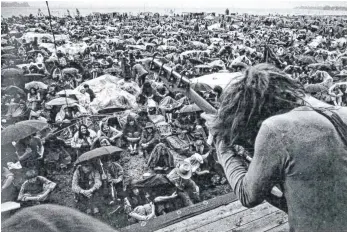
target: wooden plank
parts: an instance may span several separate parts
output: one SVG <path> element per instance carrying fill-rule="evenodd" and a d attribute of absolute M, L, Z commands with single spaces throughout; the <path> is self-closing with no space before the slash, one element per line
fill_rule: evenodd
<path fill-rule="evenodd" d="M 215 209 L 196 216 L 192 217 L 180 222 L 167 227 L 161 229 L 155 232 L 172 232 L 191 231 L 195 229 L 211 223 L 222 219 L 236 213 L 246 210 L 249 210 L 245 207 L 243 207 L 240 201 L 236 201 L 226 206 L 222 206 Z"/>
<path fill-rule="evenodd" d="M 224 195 L 201 202 L 188 207 L 183 208 L 179 210 L 163 215 L 146 222 L 142 222 L 122 228 L 121 231 L 124 232 L 134 232 L 132 231 L 140 232 L 155 231 L 168 226 L 179 222 L 188 218 L 193 217 L 200 214 L 211 210 L 221 206 L 226 205 L 237 200 L 236 196 L 232 192 Z"/>
<path fill-rule="evenodd" d="M 236 228 L 232 228 L 227 231 L 238 232 L 255 232 L 264 231 L 268 230 L 285 223 L 288 219 L 287 214 L 282 211 L 279 210 L 256 220 L 248 223 L 242 226 Z"/>
<path fill-rule="evenodd" d="M 288 232 L 289 230 L 289 223 L 287 222 L 285 223 L 280 225 L 266 231 L 267 232 Z"/>
<path fill-rule="evenodd" d="M 263 217 L 270 214 L 275 212 L 279 210 L 267 203 L 264 203 L 256 207 L 245 210 L 222 219 L 201 227 L 194 230 L 192 230 L 198 232 L 213 231 L 227 231 L 233 228 L 236 228 Z"/>

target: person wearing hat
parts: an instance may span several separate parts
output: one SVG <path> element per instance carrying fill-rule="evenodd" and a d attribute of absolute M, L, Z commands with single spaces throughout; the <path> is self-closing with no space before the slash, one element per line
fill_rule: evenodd
<path fill-rule="evenodd" d="M 93 214 L 98 214 L 99 210 L 95 204 L 96 198 L 98 191 L 102 184 L 100 174 L 98 170 L 95 167 L 94 163 L 88 162 L 84 162 L 76 167 L 76 169 L 74 172 L 72 180 L 72 190 L 75 194 L 75 198 L 80 208 L 85 209 L 87 214 L 91 214 L 93 209 Z"/>
<path fill-rule="evenodd" d="M 56 183 L 53 182 L 42 176 L 38 176 L 37 171 L 35 170 L 28 170 L 25 175 L 27 180 L 22 184 L 18 197 L 18 200 L 26 204 L 27 205 L 32 205 L 39 204 L 47 199 L 49 195 L 53 190 L 56 186 Z"/>
<path fill-rule="evenodd" d="M 154 124 L 150 122 L 147 122 L 142 133 L 140 143 L 139 141 L 140 147 L 140 152 L 142 152 L 145 158 L 151 153 L 153 149 L 159 142 L 159 135 L 155 128 Z"/>
<path fill-rule="evenodd" d="M 191 181 L 192 171 L 192 167 L 190 163 L 184 161 L 184 162 L 178 164 L 176 168 L 171 171 L 167 176 L 167 177 L 172 184 L 175 185 L 178 197 L 183 201 L 184 206 L 189 206 L 194 204 L 194 201 L 198 202 L 200 200 L 199 191 L 200 191 L 198 186 L 192 179 Z"/>

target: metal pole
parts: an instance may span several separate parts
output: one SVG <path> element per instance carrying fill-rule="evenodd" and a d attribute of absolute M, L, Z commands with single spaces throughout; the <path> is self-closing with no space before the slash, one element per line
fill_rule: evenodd
<path fill-rule="evenodd" d="M 51 15 L 48 3 L 48 1 L 46 1 L 46 3 L 49 15 L 49 19 L 50 25 L 52 32 L 54 43 L 56 53 L 57 51 L 55 37 L 52 26 L 51 21 Z"/>

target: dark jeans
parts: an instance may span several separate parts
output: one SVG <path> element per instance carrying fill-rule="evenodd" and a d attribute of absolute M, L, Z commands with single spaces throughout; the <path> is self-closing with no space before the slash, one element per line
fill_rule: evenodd
<path fill-rule="evenodd" d="M 184 206 L 189 206 L 200 201 L 200 198 L 198 194 L 191 192 L 179 190 L 177 190 L 177 194 L 179 198 L 181 198 L 182 201 Z"/>

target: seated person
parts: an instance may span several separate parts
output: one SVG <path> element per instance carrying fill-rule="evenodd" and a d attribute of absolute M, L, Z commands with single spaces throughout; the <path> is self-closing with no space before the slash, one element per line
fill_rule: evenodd
<path fill-rule="evenodd" d="M 157 172 L 166 172 L 170 169 L 174 168 L 174 161 L 173 156 L 167 147 L 162 143 L 160 143 L 155 146 L 148 160 L 147 165 L 152 169 Z"/>
<path fill-rule="evenodd" d="M 16 148 L 19 160 L 23 168 L 34 169 L 38 171 L 40 168 L 40 163 L 39 158 L 43 157 L 42 156 L 43 147 L 42 143 L 40 139 L 34 135 L 32 135 L 18 141 L 17 143 L 13 142 L 13 143 Z"/>
<path fill-rule="evenodd" d="M 82 164 L 78 165 L 73 175 L 72 182 L 72 190 L 75 194 L 75 197 L 79 207 L 85 208 L 87 214 L 91 214 L 93 209 L 93 214 L 98 214 L 99 210 L 95 203 L 97 195 L 98 190 L 102 184 L 100 175 L 99 171 L 95 168 L 95 164 L 89 162 L 85 162 Z"/>
<path fill-rule="evenodd" d="M 49 195 L 53 190 L 56 186 L 56 183 L 53 182 L 42 176 L 38 176 L 37 172 L 34 170 L 30 170 L 26 172 L 26 176 L 27 180 L 22 185 L 18 196 L 18 200 L 24 202 L 29 203 L 29 205 L 35 204 L 39 204 L 41 202 L 46 201 Z"/>
<path fill-rule="evenodd" d="M 107 122 L 101 122 L 100 126 L 100 130 L 97 133 L 97 138 L 104 137 L 108 138 L 111 143 L 112 144 L 118 146 L 116 147 L 121 147 L 121 138 L 123 134 L 122 131 L 118 131 L 118 130 L 114 128 L 109 126 Z"/>
<path fill-rule="evenodd" d="M 38 110 L 40 102 L 41 102 L 41 97 L 39 92 L 34 88 L 30 88 L 29 92 L 27 96 L 27 107 L 32 110 L 34 111 Z"/>
<path fill-rule="evenodd" d="M 150 154 L 159 141 L 159 135 L 156 130 L 154 124 L 150 122 L 147 122 L 145 128 L 142 132 L 142 134 L 140 142 L 141 151 L 143 154 L 145 158 Z"/>
<path fill-rule="evenodd" d="M 86 110 L 82 107 L 76 104 L 73 104 L 68 106 L 66 105 L 62 106 L 60 110 L 57 114 L 55 119 L 56 123 L 71 123 L 72 120 L 77 118 L 83 114 L 84 113 L 86 113 Z"/>
<path fill-rule="evenodd" d="M 105 165 L 103 165 L 103 169 L 106 176 L 102 176 L 102 180 L 106 180 L 107 182 L 107 192 L 106 197 L 111 197 L 111 199 L 110 204 L 114 204 L 115 200 L 121 200 L 117 198 L 119 197 L 117 196 L 122 195 L 123 189 L 123 184 L 124 172 L 122 166 L 118 163 L 112 160 L 111 156 L 106 156 L 102 158 L 100 162 L 105 163 Z"/>
<path fill-rule="evenodd" d="M 14 201 L 16 200 L 18 193 L 14 184 L 14 175 L 5 165 L 4 167 L 3 165 L 1 174 L 2 180 L 1 193 L 1 202 Z"/>
<path fill-rule="evenodd" d="M 142 130 L 140 126 L 138 125 L 135 117 L 129 114 L 127 118 L 127 121 L 124 127 L 123 133 L 123 137 L 127 144 L 129 150 L 132 155 L 137 153 L 138 146 L 139 140 L 140 142 Z"/>
<path fill-rule="evenodd" d="M 192 202 L 198 202 L 200 199 L 199 191 L 200 192 L 199 188 L 193 180 L 191 180 L 192 172 L 192 168 L 190 164 L 191 163 L 183 162 L 179 164 L 178 164 L 176 168 L 171 171 L 167 176 L 167 177 L 172 184 L 176 186 L 177 192 L 178 197 L 183 201 L 184 206 L 189 206 L 195 204 Z"/>
<path fill-rule="evenodd" d="M 71 147 L 75 149 L 77 157 L 78 157 L 85 152 L 89 151 L 90 150 L 92 145 L 96 138 L 96 134 L 93 130 L 89 129 L 88 128 L 86 125 L 82 124 L 79 127 L 78 131 L 76 132 L 71 141 Z"/>
<path fill-rule="evenodd" d="M 25 101 L 24 100 L 20 100 L 18 104 L 11 104 L 6 115 L 6 119 L 4 122 L 13 123 L 20 122 L 18 121 L 28 120 L 30 114 L 30 110 L 26 105 Z"/>

